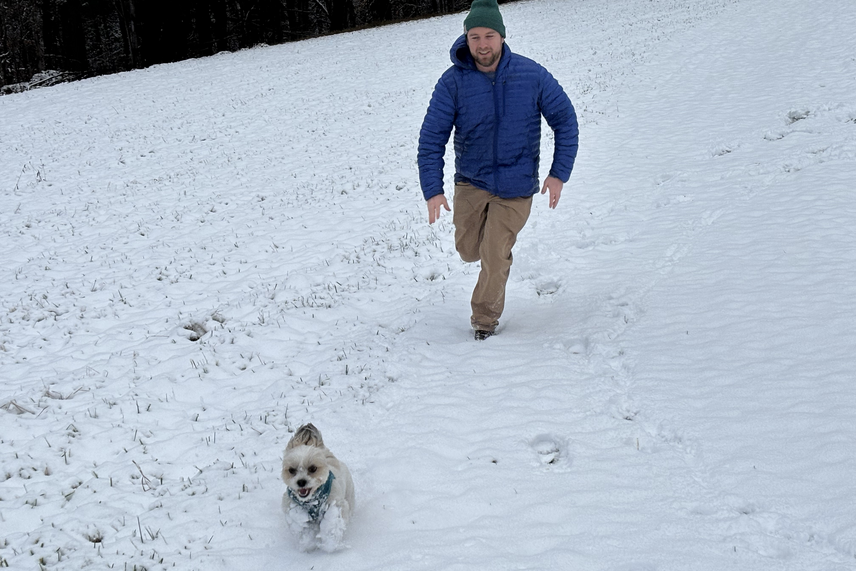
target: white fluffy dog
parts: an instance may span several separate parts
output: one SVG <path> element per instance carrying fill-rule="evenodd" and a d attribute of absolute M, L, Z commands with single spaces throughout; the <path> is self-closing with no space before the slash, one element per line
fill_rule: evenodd
<path fill-rule="evenodd" d="M 300 548 L 306 551 L 319 547 L 325 551 L 332 552 L 339 547 L 354 504 L 354 485 L 348 468 L 327 449 L 317 428 L 311 424 L 306 424 L 298 429 L 286 446 L 282 467 L 282 478 L 288 487 L 283 496 L 282 506 L 289 527 L 298 539 Z"/>

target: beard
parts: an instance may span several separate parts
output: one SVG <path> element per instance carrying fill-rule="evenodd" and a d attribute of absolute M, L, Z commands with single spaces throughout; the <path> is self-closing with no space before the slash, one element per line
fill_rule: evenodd
<path fill-rule="evenodd" d="M 471 53 L 476 63 L 480 66 L 484 68 L 491 68 L 499 59 L 501 55 L 501 51 L 491 51 L 484 55 L 480 55 L 477 53 Z"/>

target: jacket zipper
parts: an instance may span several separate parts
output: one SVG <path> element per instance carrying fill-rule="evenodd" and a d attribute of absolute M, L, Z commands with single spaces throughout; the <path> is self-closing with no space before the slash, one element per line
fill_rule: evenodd
<path fill-rule="evenodd" d="M 492 84 L 494 107 L 494 113 L 495 117 L 494 124 L 493 153 L 494 192 L 499 197 L 498 155 L 498 146 L 499 124 L 500 117 L 498 95 L 497 81 L 495 77 L 491 82 Z"/>

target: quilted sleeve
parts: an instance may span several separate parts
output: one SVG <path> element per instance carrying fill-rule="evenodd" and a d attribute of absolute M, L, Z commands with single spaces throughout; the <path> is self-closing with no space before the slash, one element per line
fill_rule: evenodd
<path fill-rule="evenodd" d="M 433 93 L 419 136 L 417 160 L 418 164 L 420 183 L 425 200 L 443 193 L 443 175 L 445 150 L 456 118 L 456 109 L 454 91 L 454 83 L 446 72 L 439 80 Z"/>
<path fill-rule="evenodd" d="M 542 114 L 550 127 L 554 132 L 555 145 L 550 175 L 565 182 L 569 180 L 574 164 L 578 148 L 578 123 L 575 110 L 569 98 L 557 80 L 548 72 L 542 68 L 540 107 Z"/>

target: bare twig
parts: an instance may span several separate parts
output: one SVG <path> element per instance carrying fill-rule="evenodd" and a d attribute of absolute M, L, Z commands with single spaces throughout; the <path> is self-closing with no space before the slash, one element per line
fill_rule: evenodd
<path fill-rule="evenodd" d="M 151 485 L 151 481 L 143 472 L 140 466 L 135 462 L 137 461 L 132 460 L 133 464 L 137 467 L 141 475 L 141 482 L 142 488 L 144 492 L 153 489 L 153 486 Z"/>

